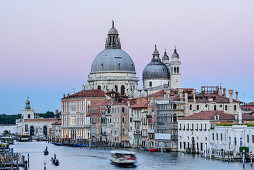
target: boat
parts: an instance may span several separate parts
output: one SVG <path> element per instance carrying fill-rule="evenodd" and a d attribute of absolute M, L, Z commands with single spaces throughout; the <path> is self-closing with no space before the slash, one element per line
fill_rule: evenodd
<path fill-rule="evenodd" d="M 18 135 L 16 140 L 20 142 L 27 142 L 31 140 L 30 136 L 27 134 L 21 134 L 23 135 Z"/>
<path fill-rule="evenodd" d="M 11 137 L 4 136 L 0 138 L 1 142 L 5 143 L 14 144 L 14 139 L 15 138 Z"/>
<path fill-rule="evenodd" d="M 111 162 L 114 164 L 121 166 L 126 166 L 133 165 L 135 164 L 137 160 L 135 154 L 136 156 L 135 152 L 125 151 L 120 150 L 118 151 L 111 151 L 111 157 L 112 155 Z"/>
<path fill-rule="evenodd" d="M 158 152 L 158 148 L 146 148 L 145 151 L 150 152 Z"/>
<path fill-rule="evenodd" d="M 54 163 L 54 165 L 59 166 L 60 163 L 59 162 L 57 158 L 56 160 L 56 155 L 54 153 L 54 157 L 51 157 L 51 161 L 53 165 Z"/>
<path fill-rule="evenodd" d="M 60 146 L 64 146 L 66 144 L 62 143 L 52 143 L 55 145 Z"/>
<path fill-rule="evenodd" d="M 143 146 L 144 147 L 140 147 L 141 151 L 142 150 L 148 149 L 147 148 Z"/>
<path fill-rule="evenodd" d="M 73 144 L 74 147 L 84 147 L 84 144 L 78 143 Z"/>
<path fill-rule="evenodd" d="M 44 151 L 44 155 L 48 155 L 49 153 L 47 147 L 47 145 Z"/>

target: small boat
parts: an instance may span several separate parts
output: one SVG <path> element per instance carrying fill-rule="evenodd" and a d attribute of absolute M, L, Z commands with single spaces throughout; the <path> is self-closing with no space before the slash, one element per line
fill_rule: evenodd
<path fill-rule="evenodd" d="M 16 140 L 20 142 L 27 142 L 31 140 L 30 136 L 27 134 L 20 134 L 22 135 L 18 135 Z"/>
<path fill-rule="evenodd" d="M 148 149 L 145 147 L 140 147 L 141 151 L 142 150 Z"/>
<path fill-rule="evenodd" d="M 49 153 L 47 147 L 46 148 L 44 151 L 44 155 L 48 155 Z"/>
<path fill-rule="evenodd" d="M 114 164 L 121 166 L 126 166 L 133 165 L 135 164 L 137 160 L 135 155 L 137 155 L 133 152 L 127 151 L 118 150 L 120 151 L 111 151 L 112 159 L 111 157 L 111 162 Z"/>
<path fill-rule="evenodd" d="M 56 160 L 56 155 L 54 153 L 54 157 L 51 157 L 51 161 L 53 165 L 54 163 L 54 165 L 59 166 L 60 163 L 59 162 L 57 158 Z"/>
<path fill-rule="evenodd" d="M 84 144 L 77 143 L 72 145 L 75 147 L 84 147 Z"/>
<path fill-rule="evenodd" d="M 64 146 L 66 144 L 62 143 L 54 143 L 55 145 L 60 146 Z"/>
<path fill-rule="evenodd" d="M 1 141 L 4 143 L 14 144 L 14 138 L 13 137 L 3 136 L 5 137 L 1 137 Z"/>
<path fill-rule="evenodd" d="M 8 152 L 9 150 L 9 143 L 0 143 L 0 153 L 3 152 Z"/>
<path fill-rule="evenodd" d="M 158 149 L 156 148 L 146 148 L 145 151 L 150 152 L 158 152 Z"/>

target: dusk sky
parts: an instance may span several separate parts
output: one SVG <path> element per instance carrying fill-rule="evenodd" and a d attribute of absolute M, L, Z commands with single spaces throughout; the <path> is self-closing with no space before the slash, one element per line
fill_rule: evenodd
<path fill-rule="evenodd" d="M 49 110 L 61 109 L 61 99 L 64 93 L 73 93 L 73 87 L 76 92 L 82 90 L 82 85 L 86 83 L 95 56 L 104 49 L 107 33 L 111 26 L 111 21 L 115 20 L 115 26 L 118 30 L 123 50 L 131 56 L 135 64 L 137 75 L 140 79 L 140 89 L 142 86 L 142 72 L 145 66 L 151 61 L 155 43 L 162 57 L 165 48 L 170 56 L 176 45 L 182 65 L 181 87 L 196 88 L 199 92 L 202 85 L 221 85 L 226 88 L 239 91 L 239 99 L 245 102 L 254 101 L 254 71 L 253 67 L 254 59 L 254 0 L 248 0 L 124 0 L 90 1 L 80 0 L 21 0 L 17 1 L 11 0 L 1 0 L 0 5 L 0 89 L 0 113 L 13 114 L 19 113 L 25 106 L 26 97 L 30 96 L 32 108 L 37 112 L 45 112 Z"/>

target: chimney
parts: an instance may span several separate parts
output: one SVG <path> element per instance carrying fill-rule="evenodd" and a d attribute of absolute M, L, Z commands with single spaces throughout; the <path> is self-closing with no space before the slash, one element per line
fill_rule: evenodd
<path fill-rule="evenodd" d="M 185 92 L 185 101 L 187 104 L 188 100 L 188 94 L 189 93 Z"/>
<path fill-rule="evenodd" d="M 70 96 L 68 92 L 67 97 L 69 97 Z"/>
<path fill-rule="evenodd" d="M 194 88 L 193 93 L 193 100 L 195 104 L 196 101 L 196 90 Z"/>
<path fill-rule="evenodd" d="M 222 96 L 222 87 L 220 85 L 219 94 L 220 95 Z"/>
<path fill-rule="evenodd" d="M 242 110 L 243 109 L 239 108 L 239 124 L 242 124 Z"/>
<path fill-rule="evenodd" d="M 223 88 L 223 96 L 226 97 L 226 88 Z"/>
<path fill-rule="evenodd" d="M 238 91 L 234 92 L 236 93 L 236 101 L 238 101 Z"/>
<path fill-rule="evenodd" d="M 65 94 L 63 94 L 63 98 L 65 98 Z"/>
<path fill-rule="evenodd" d="M 183 101 L 183 97 L 184 99 L 183 94 L 183 89 L 179 89 L 179 93 L 180 101 Z"/>
<path fill-rule="evenodd" d="M 228 90 L 230 98 L 230 103 L 234 102 L 233 101 L 233 97 L 232 99 L 233 94 L 233 90 Z"/>

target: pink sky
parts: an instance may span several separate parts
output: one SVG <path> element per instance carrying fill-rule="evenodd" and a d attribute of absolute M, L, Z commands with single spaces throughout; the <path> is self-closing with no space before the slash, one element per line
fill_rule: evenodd
<path fill-rule="evenodd" d="M 252 88 L 254 84 L 252 66 L 254 62 L 254 9 L 254 0 L 191 0 L 177 0 L 173 1 L 165 0 L 142 0 L 136 1 L 132 0 L 85 1 L 56 0 L 26 1 L 19 1 L 0 1 L 0 19 L 1 23 L 0 32 L 0 92 L 1 96 L 0 113 L 18 113 L 24 106 L 25 96 L 30 96 L 32 103 L 37 112 L 60 109 L 60 99 L 63 93 L 70 93 L 74 87 L 79 91 L 87 79 L 93 59 L 104 47 L 107 32 L 111 25 L 111 20 L 114 19 L 115 25 L 119 32 L 123 50 L 127 52 L 135 62 L 137 74 L 141 80 L 143 68 L 150 62 L 155 42 L 159 50 L 162 55 L 165 48 L 170 56 L 176 44 L 182 64 L 182 87 L 195 87 L 199 92 L 201 85 L 216 85 L 220 83 L 228 89 L 238 90 L 242 101 L 254 101 L 254 92 Z"/>

